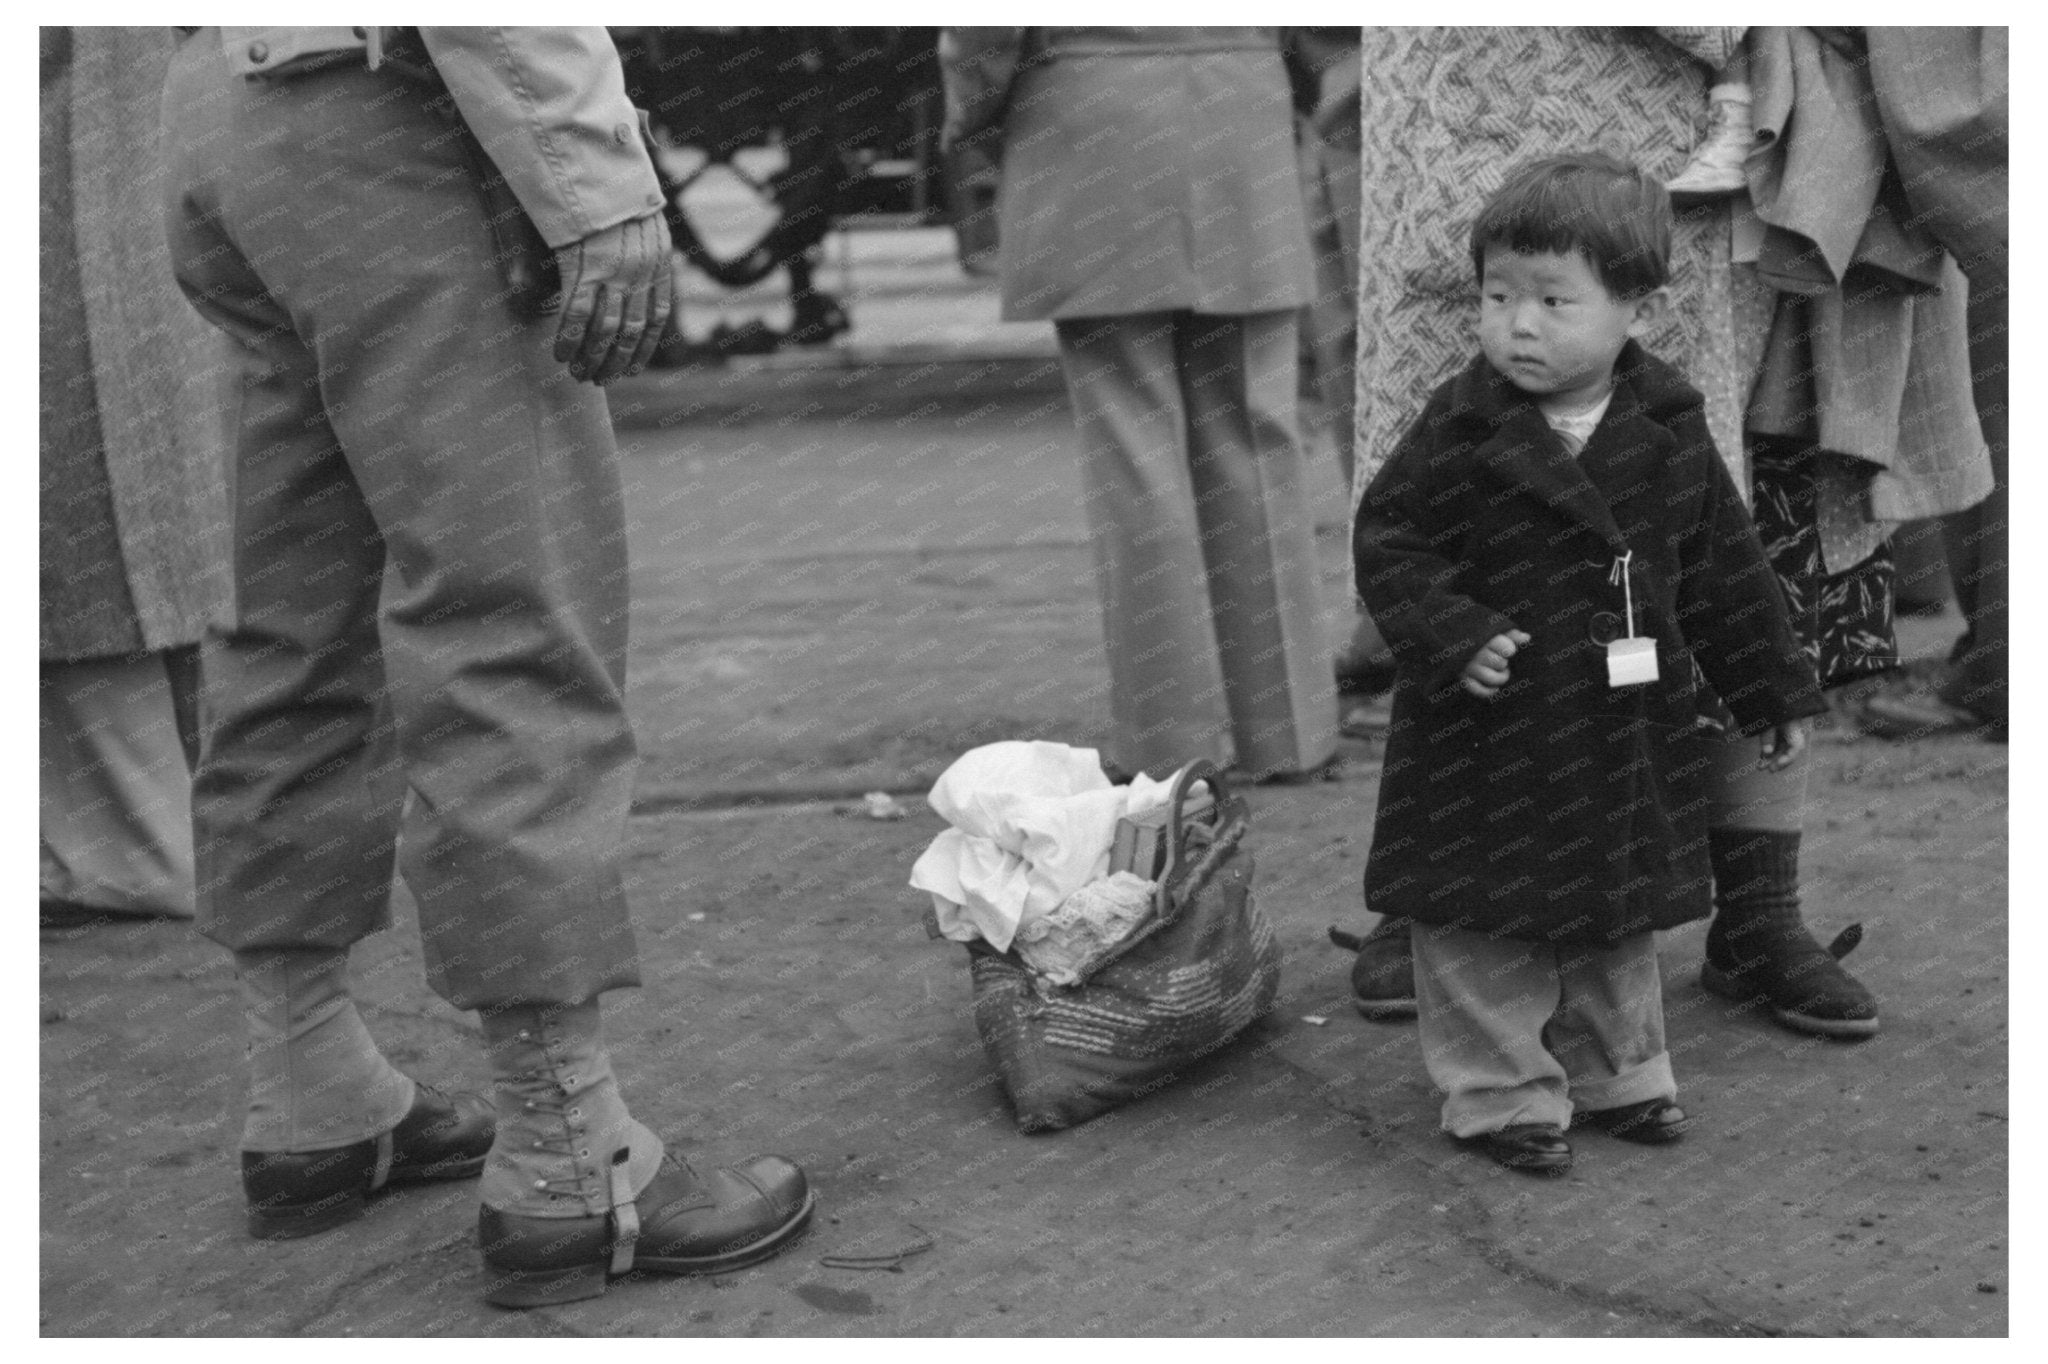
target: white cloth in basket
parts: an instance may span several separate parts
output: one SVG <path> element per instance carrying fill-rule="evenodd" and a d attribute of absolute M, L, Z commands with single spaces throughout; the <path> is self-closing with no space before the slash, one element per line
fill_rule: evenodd
<path fill-rule="evenodd" d="M 1111 785 L 1101 769 L 1097 751 L 1048 742 L 1005 741 L 972 749 L 956 760 L 938 779 L 928 796 L 930 806 L 955 827 L 941 833 L 914 864 L 909 885 L 931 894 L 941 935 L 956 942 L 983 938 L 999 951 L 1007 951 L 1021 924 L 1051 912 L 1086 883 L 1106 877 L 1117 820 L 1152 813 L 1168 803 L 1173 785 L 1137 775 L 1128 787 Z"/>

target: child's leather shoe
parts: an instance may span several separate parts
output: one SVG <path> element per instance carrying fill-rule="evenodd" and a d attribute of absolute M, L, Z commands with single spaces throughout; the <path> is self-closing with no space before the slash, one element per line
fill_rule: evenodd
<path fill-rule="evenodd" d="M 1680 1140 L 1689 1126 L 1689 1118 L 1675 1102 L 1669 1099 L 1658 1098 L 1613 1108 L 1577 1111 L 1573 1117 L 1573 1126 L 1593 1126 L 1617 1138 L 1643 1144 L 1668 1144 Z"/>
<path fill-rule="evenodd" d="M 1523 1123 L 1466 1137 L 1453 1137 L 1460 1145 L 1483 1153 L 1506 1168 L 1530 1173 L 1562 1175 L 1572 1167 L 1572 1150 L 1560 1128 L 1553 1124 Z"/>

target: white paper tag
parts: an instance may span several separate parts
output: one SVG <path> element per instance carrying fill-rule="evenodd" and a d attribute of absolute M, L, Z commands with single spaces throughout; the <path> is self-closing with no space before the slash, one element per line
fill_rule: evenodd
<path fill-rule="evenodd" d="M 1610 641 L 1607 646 L 1607 659 L 1610 689 L 1655 682 L 1659 675 L 1654 639 L 1647 637 L 1629 637 Z"/>

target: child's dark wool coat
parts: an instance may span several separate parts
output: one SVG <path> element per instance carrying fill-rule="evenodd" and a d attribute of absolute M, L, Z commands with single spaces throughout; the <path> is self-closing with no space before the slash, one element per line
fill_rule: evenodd
<path fill-rule="evenodd" d="M 1812 670 L 1794 640 L 1781 590 L 1706 428 L 1701 395 L 1633 341 L 1621 352 L 1609 411 L 1575 460 L 1532 402 L 1480 358 L 1438 390 L 1366 493 L 1353 526 L 1359 589 L 1400 662 L 1365 891 L 1372 910 L 1534 941 L 1606 943 L 1704 916 L 1710 909 L 1703 774 L 1710 746 L 1698 737 L 1695 662 L 1747 734 L 1824 709 Z M 1637 633 L 1657 640 L 1659 682 L 1610 690 L 1600 628 L 1625 614 L 1615 561 L 1628 552 Z M 1492 699 L 1475 698 L 1458 684 L 1465 664 L 1489 640 L 1516 628 L 1532 637 L 1510 661 L 1511 681 Z"/>

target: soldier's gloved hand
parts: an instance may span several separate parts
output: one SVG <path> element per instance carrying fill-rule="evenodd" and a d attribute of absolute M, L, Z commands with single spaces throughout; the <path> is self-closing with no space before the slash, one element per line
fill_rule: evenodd
<path fill-rule="evenodd" d="M 567 363 L 574 378 L 602 384 L 640 371 L 648 363 L 667 325 L 672 305 L 671 237 L 664 218 L 658 211 L 610 227 L 555 251 L 562 286 L 563 306 L 553 353 L 556 360 Z"/>

